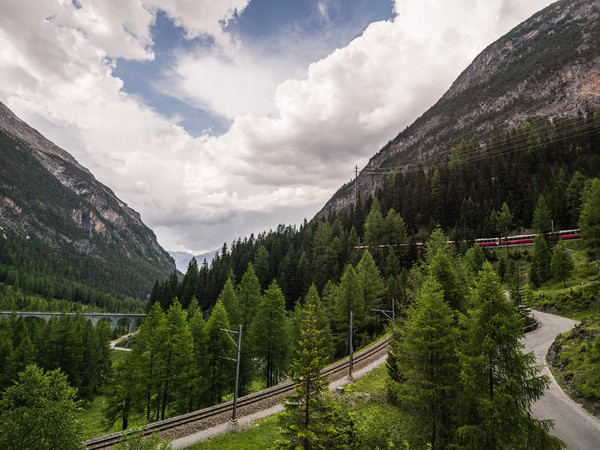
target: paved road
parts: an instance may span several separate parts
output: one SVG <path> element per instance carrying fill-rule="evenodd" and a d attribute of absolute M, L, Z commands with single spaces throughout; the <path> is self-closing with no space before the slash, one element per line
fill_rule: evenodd
<path fill-rule="evenodd" d="M 537 311 L 532 311 L 541 324 L 540 328 L 527 334 L 523 342 L 525 346 L 525 352 L 533 351 L 539 364 L 543 367 L 543 372 L 551 378 L 551 384 L 545 395 L 532 406 L 532 415 L 538 419 L 555 419 L 555 426 L 552 433 L 564 441 L 568 450 L 581 450 L 600 449 L 600 422 L 578 404 L 565 394 L 556 382 L 549 369 L 545 359 L 546 353 L 558 334 L 572 329 L 577 323 L 573 320 Z"/>

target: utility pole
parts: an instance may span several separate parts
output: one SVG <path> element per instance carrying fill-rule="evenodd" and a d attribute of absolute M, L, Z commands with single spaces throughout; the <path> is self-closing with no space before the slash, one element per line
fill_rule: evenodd
<path fill-rule="evenodd" d="M 353 341 L 352 343 L 353 330 L 352 317 L 353 319 L 352 311 L 350 311 L 349 320 L 349 376 L 350 380 L 352 378 L 353 364 Z"/>
<path fill-rule="evenodd" d="M 237 403 L 239 380 L 240 359 L 241 351 L 241 347 L 242 325 L 238 325 L 238 331 L 224 329 L 220 329 L 220 331 L 224 331 L 232 341 L 237 348 L 237 356 L 235 360 L 231 358 L 223 357 L 223 359 L 227 359 L 232 361 L 236 361 L 236 368 L 235 383 L 233 405 L 232 418 L 231 422 L 236 424 L 237 420 Z M 229 333 L 237 334 L 237 344 L 234 340 Z"/>
<path fill-rule="evenodd" d="M 384 315 L 393 323 L 395 322 L 395 299 L 392 299 L 392 310 L 372 309 L 371 310 L 371 311 L 376 312 L 380 312 Z"/>

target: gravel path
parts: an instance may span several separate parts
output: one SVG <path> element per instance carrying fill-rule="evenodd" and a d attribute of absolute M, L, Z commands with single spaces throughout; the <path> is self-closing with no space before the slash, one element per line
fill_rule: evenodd
<path fill-rule="evenodd" d="M 174 440 L 172 442 L 173 449 L 182 449 L 199 442 L 213 438 L 221 434 L 248 426 L 260 419 L 264 418 L 277 413 L 283 411 L 283 407 L 281 403 L 283 399 L 279 399 L 278 403 L 274 405 L 243 416 L 239 417 L 235 425 L 230 422 L 220 423 L 214 426 Z M 379 355 L 377 358 L 369 362 L 363 367 L 353 372 L 353 379 L 359 378 L 385 362 L 386 356 Z M 330 391 L 334 391 L 338 388 L 347 384 L 352 381 L 346 376 L 330 381 Z"/>
<path fill-rule="evenodd" d="M 550 314 L 536 311 L 532 311 L 541 324 L 538 329 L 527 334 L 523 341 L 525 345 L 525 352 L 534 352 L 539 365 L 543 367 L 543 373 L 550 377 L 551 383 L 544 396 L 532 406 L 532 415 L 538 419 L 555 419 L 555 425 L 552 434 L 563 440 L 569 450 L 587 450 L 600 448 L 600 422 L 577 403 L 564 393 L 552 375 L 546 362 L 546 354 L 558 334 L 572 329 L 577 324 L 573 320 Z"/>

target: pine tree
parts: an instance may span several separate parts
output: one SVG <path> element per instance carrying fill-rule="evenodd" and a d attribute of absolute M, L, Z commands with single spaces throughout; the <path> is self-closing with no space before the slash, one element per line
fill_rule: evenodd
<path fill-rule="evenodd" d="M 295 449 L 299 447 L 305 449 L 334 448 L 336 434 L 333 415 L 334 405 L 325 398 L 328 384 L 327 379 L 321 372 L 325 366 L 326 352 L 321 331 L 317 325 L 317 316 L 314 303 L 308 302 L 304 311 L 301 330 L 301 340 L 299 344 L 297 355 L 292 364 L 293 381 L 298 384 L 293 395 L 287 396 L 284 404 L 285 412 L 279 416 L 279 422 L 283 429 L 283 433 L 288 441 L 282 447 Z"/>
<path fill-rule="evenodd" d="M 536 420 L 530 414 L 531 405 L 542 396 L 549 383 L 548 377 L 540 374 L 542 369 L 536 365 L 534 353 L 522 354 L 523 344 L 519 341 L 523 334 L 523 321 L 516 307 L 505 299 L 499 281 L 490 264 L 486 262 L 472 293 L 470 312 L 466 324 L 467 339 L 463 351 L 460 355 L 461 369 L 460 379 L 463 391 L 463 407 L 458 434 L 458 442 L 461 447 L 474 449 L 529 448 L 549 449 L 560 448 L 560 441 L 548 434 L 552 422 Z"/>
<path fill-rule="evenodd" d="M 402 343 L 394 346 L 394 355 L 397 362 L 398 374 L 391 374 L 400 381 L 397 391 L 397 400 L 400 405 L 412 410 L 416 419 L 415 425 L 428 431 L 429 441 L 433 449 L 445 447 L 450 442 L 454 428 L 452 411 L 456 396 L 456 384 L 459 368 L 456 350 L 459 334 L 450 306 L 444 300 L 440 284 L 431 276 L 425 280 L 419 291 L 414 305 L 408 311 L 403 328 L 398 339 Z"/>

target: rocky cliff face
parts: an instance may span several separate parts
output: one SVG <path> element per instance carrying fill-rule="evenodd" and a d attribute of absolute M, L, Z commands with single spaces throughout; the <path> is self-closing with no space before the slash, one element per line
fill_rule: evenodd
<path fill-rule="evenodd" d="M 55 145 L 15 116 L 6 106 L 0 103 L 0 226 L 5 232 L 36 239 L 53 248 L 60 249 L 69 246 L 96 259 L 108 262 L 118 260 L 122 263 L 140 267 L 146 279 L 145 287 L 138 282 L 136 289 L 122 294 L 143 296 L 150 291 L 154 280 L 166 278 L 176 268 L 173 259 L 158 243 L 153 232 L 144 225 L 139 214 L 124 203 L 107 187 L 96 180 L 89 170 L 82 166 L 68 153 Z"/>
<path fill-rule="evenodd" d="M 371 196 L 382 184 L 386 173 L 408 169 L 420 165 L 426 168 L 445 160 L 451 147 L 457 145 L 461 138 L 478 134 L 485 146 L 485 137 L 493 130 L 508 130 L 522 125 L 534 117 L 545 116 L 551 119 L 560 116 L 573 116 L 600 105 L 600 0 L 564 0 L 553 4 L 530 18 L 484 50 L 458 78 L 442 98 L 429 110 L 376 154 L 358 176 L 356 186 L 362 196 Z M 344 209 L 353 203 L 354 183 L 349 183 L 341 188 L 316 216 L 320 217 Z"/>

